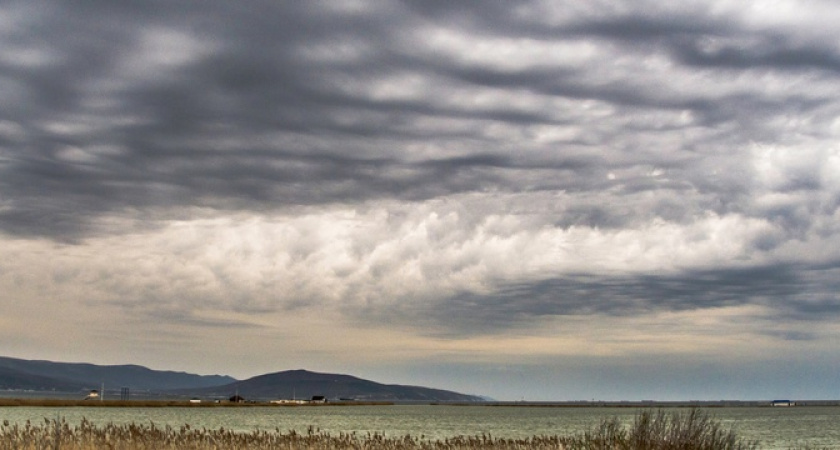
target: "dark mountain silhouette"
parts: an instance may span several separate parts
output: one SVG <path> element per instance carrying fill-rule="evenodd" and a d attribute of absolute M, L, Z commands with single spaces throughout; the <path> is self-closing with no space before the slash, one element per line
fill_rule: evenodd
<path fill-rule="evenodd" d="M 483 401 L 480 397 L 444 390 L 415 386 L 383 384 L 347 375 L 311 372 L 304 370 L 291 370 L 257 376 L 249 379 L 211 388 L 193 389 L 184 392 L 190 395 L 226 398 L 236 394 L 250 400 L 295 399 L 309 399 L 314 396 L 323 396 L 330 400 L 339 399 L 350 399 L 360 401 L 456 401 L 462 402 Z"/>
<path fill-rule="evenodd" d="M 80 383 L 43 376 L 35 375 L 17 370 L 7 367 L 0 367 L 0 390 L 19 390 L 56 391 L 69 392 L 82 390 L 85 386 Z"/>
<path fill-rule="evenodd" d="M 267 374 L 240 381 L 228 376 L 212 375 L 206 376 L 180 372 L 153 370 L 139 365 L 97 365 L 86 363 L 69 363 L 0 357 L 0 390 L 26 390 L 72 392 L 84 392 L 99 388 L 103 383 L 108 391 L 126 387 L 134 393 L 141 391 L 169 396 L 194 396 L 226 399 L 237 394 L 249 400 L 298 399 L 309 399 L 314 396 L 323 396 L 330 400 L 341 399 L 351 399 L 361 401 L 415 401 L 422 402 L 453 401 L 462 402 L 483 401 L 480 397 L 444 390 L 415 386 L 383 384 L 347 375 L 311 372 L 304 370 L 292 370 Z"/>
<path fill-rule="evenodd" d="M 206 376 L 181 372 L 153 370 L 139 365 L 97 365 L 85 363 L 69 363 L 18 359 L 5 357 L 0 357 L 0 389 L 24 389 L 72 391 L 86 389 L 98 389 L 103 382 L 107 388 L 115 389 L 121 387 L 127 387 L 133 390 L 162 391 L 183 388 L 190 388 L 214 386 L 234 382 L 234 378 L 228 376 L 212 375 Z"/>

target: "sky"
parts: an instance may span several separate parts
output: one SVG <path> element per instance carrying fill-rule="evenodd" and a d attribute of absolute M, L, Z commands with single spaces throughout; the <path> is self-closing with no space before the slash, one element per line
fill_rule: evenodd
<path fill-rule="evenodd" d="M 840 37 L 840 6 L 834 0 L 654 1 L 399 1 L 395 0 L 63 2 L 28 0 L 2 2 L 0 19 L 0 355 L 29 359 L 120 364 L 244 378 L 289 369 L 344 373 L 385 383 L 415 384 L 508 400 L 593 400 L 840 399 Z"/>

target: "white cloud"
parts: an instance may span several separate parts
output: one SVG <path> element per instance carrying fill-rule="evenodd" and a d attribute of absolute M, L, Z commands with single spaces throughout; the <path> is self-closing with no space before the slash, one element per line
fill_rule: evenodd
<path fill-rule="evenodd" d="M 2 268 L 8 290 L 18 277 L 29 277 L 18 296 L 52 299 L 60 294 L 80 305 L 119 307 L 134 314 L 172 312 L 198 317 L 226 312 L 239 312 L 256 317 L 266 312 L 328 307 L 342 309 L 384 306 L 410 309 L 429 300 L 466 292 L 487 294 L 499 287 L 498 282 L 520 282 L 584 272 L 617 275 L 660 273 L 709 268 L 742 260 L 752 264 L 763 259 L 750 248 L 753 238 L 773 230 L 773 226 L 761 220 L 733 215 L 721 217 L 709 214 L 685 225 L 657 219 L 639 223 L 636 228 L 602 229 L 579 226 L 556 228 L 542 216 L 500 214 L 493 210 L 521 200 L 516 196 L 483 203 L 486 211 L 465 210 L 457 197 L 414 205 L 390 203 L 368 205 L 365 209 L 347 208 L 314 209 L 305 214 L 264 216 L 244 215 L 166 222 L 150 230 L 89 239 L 76 246 L 18 242 L 6 250 L 13 256 Z M 52 255 L 48 262 L 34 256 L 46 252 Z"/>

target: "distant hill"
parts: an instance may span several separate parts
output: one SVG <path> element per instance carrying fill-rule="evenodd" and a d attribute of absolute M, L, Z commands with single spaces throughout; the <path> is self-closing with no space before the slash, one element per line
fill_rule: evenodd
<path fill-rule="evenodd" d="M 7 367 L 0 367 L 0 390 L 26 390 L 49 391 L 55 390 L 65 392 L 81 391 L 85 386 L 80 383 L 43 376 L 35 375 L 17 370 Z"/>
<path fill-rule="evenodd" d="M 250 400 L 293 399 L 308 399 L 314 396 L 324 396 L 329 399 L 351 399 L 359 401 L 455 401 L 465 402 L 484 401 L 481 397 L 463 394 L 451 391 L 423 387 L 389 384 L 382 384 L 347 375 L 311 372 L 304 370 L 291 370 L 257 376 L 249 379 L 211 388 L 193 389 L 183 392 L 194 396 L 227 397 L 237 394 Z"/>
<path fill-rule="evenodd" d="M 139 365 L 97 365 L 85 363 L 69 363 L 20 359 L 4 357 L 0 357 L 0 389 L 19 389 L 72 391 L 88 389 L 98 389 L 103 382 L 110 389 L 127 387 L 133 390 L 163 391 L 184 388 L 199 388 L 227 384 L 237 380 L 229 376 L 211 375 L 207 376 L 181 372 L 153 370 Z"/>
<path fill-rule="evenodd" d="M 153 370 L 139 365 L 97 365 L 86 363 L 70 363 L 0 357 L 0 390 L 26 390 L 72 392 L 82 392 L 99 388 L 104 383 L 107 391 L 127 387 L 134 393 L 145 391 L 154 394 L 224 398 L 230 397 L 237 393 L 248 400 L 296 399 L 308 399 L 314 396 L 324 396 L 329 399 L 351 399 L 361 401 L 415 401 L 424 402 L 451 401 L 464 402 L 483 401 L 483 398 L 451 391 L 422 387 L 379 383 L 347 375 L 311 372 L 304 370 L 292 370 L 266 374 L 240 381 L 229 376 L 213 375 L 207 376 L 181 372 Z"/>

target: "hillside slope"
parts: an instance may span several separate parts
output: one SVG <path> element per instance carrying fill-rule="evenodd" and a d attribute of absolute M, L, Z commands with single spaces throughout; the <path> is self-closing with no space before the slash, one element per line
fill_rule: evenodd
<path fill-rule="evenodd" d="M 27 386 L 33 385 L 42 386 L 37 390 L 61 390 L 96 389 L 103 383 L 110 388 L 127 387 L 137 390 L 159 391 L 186 388 L 206 387 L 226 384 L 236 381 L 233 377 L 214 375 L 206 376 L 181 372 L 153 370 L 139 365 L 97 365 L 85 363 L 69 363 L 0 357 L 0 387 L 5 386 L 6 389 L 35 389 Z"/>
<path fill-rule="evenodd" d="M 12 368 L 0 366 L 0 390 L 23 390 L 72 392 L 83 390 L 85 386 L 80 383 L 27 373 Z"/>
<path fill-rule="evenodd" d="M 200 395 L 218 397 L 228 397 L 237 393 L 244 398 L 258 400 L 281 399 L 308 399 L 314 396 L 324 396 L 330 399 L 351 399 L 361 401 L 450 401 L 470 402 L 484 400 L 480 397 L 444 390 L 424 387 L 389 384 L 383 384 L 347 375 L 312 372 L 304 370 L 289 370 L 257 376 L 249 379 L 212 388 L 188 390 L 190 395 Z"/>
<path fill-rule="evenodd" d="M 482 401 L 480 397 L 444 390 L 425 387 L 378 383 L 348 375 L 312 372 L 304 370 L 292 370 L 266 374 L 240 381 L 228 376 L 213 375 L 205 376 L 181 372 L 153 370 L 139 365 L 97 365 L 86 363 L 69 363 L 0 357 L 0 390 L 26 390 L 72 392 L 83 393 L 87 390 L 98 389 L 104 384 L 106 388 L 112 390 L 127 387 L 133 392 L 144 391 L 155 394 L 225 398 L 238 394 L 250 400 L 295 399 L 308 399 L 314 396 L 323 396 L 329 399 L 351 399 L 361 401 L 467 402 Z"/>

